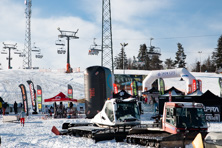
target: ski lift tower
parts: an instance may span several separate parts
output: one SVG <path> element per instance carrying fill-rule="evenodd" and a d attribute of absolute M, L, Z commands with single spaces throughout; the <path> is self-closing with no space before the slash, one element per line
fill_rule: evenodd
<path fill-rule="evenodd" d="M 9 53 L 9 57 L 5 59 L 9 60 L 8 61 L 8 69 L 12 69 L 11 64 L 11 59 L 12 61 L 11 54 L 11 50 L 15 50 L 17 47 L 16 48 L 17 44 L 17 43 L 13 45 L 14 44 L 6 44 L 3 42 L 4 47 L 2 48 L 7 49 L 8 49 Z"/>
<path fill-rule="evenodd" d="M 101 45 L 102 54 L 101 65 L 111 69 L 114 74 L 113 59 L 113 51 L 112 34 L 111 16 L 111 9 L 110 0 L 103 0 L 102 3 L 102 47 Z"/>
<path fill-rule="evenodd" d="M 25 41 L 23 53 L 26 56 L 23 56 L 23 67 L 24 69 L 28 68 L 26 69 L 31 69 L 32 67 L 32 62 L 31 49 L 32 51 L 31 46 L 31 12 L 32 0 L 25 0 L 26 10 L 25 8 L 26 20 L 26 26 L 25 37 Z"/>
<path fill-rule="evenodd" d="M 155 55 L 160 56 L 161 54 L 161 49 L 158 47 L 153 46 L 152 47 L 151 42 L 154 38 L 150 38 L 150 45 L 148 53 L 147 51 L 148 55 L 152 55 L 150 56 Z"/>
<path fill-rule="evenodd" d="M 67 40 L 67 60 L 66 73 L 71 73 L 72 72 L 70 64 L 70 59 L 69 56 L 70 58 L 69 49 L 69 40 L 72 39 L 78 39 L 80 38 L 76 36 L 76 35 L 78 31 L 78 28 L 76 32 L 72 31 L 63 31 L 59 29 L 61 28 L 58 28 L 58 29 L 61 34 L 57 36 L 60 38 L 66 38 Z"/>

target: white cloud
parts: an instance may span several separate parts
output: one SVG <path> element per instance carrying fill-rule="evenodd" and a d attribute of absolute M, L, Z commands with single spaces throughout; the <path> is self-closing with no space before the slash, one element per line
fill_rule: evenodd
<path fill-rule="evenodd" d="M 144 19 L 148 16 L 151 16 L 159 11 L 163 10 L 169 7 L 170 5 L 170 1 L 166 0 L 157 1 L 155 0 L 149 0 L 151 1 L 143 0 L 120 0 L 122 1 L 117 0 L 113 0 L 111 5 L 112 7 L 112 17 L 114 21 L 116 21 L 124 23 L 136 23 L 134 22 L 139 21 L 146 20 Z"/>

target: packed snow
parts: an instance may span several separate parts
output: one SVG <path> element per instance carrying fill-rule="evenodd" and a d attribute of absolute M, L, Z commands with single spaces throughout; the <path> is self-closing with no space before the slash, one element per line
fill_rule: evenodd
<path fill-rule="evenodd" d="M 124 148 L 133 147 L 131 148 L 139 147 L 143 147 L 138 145 L 130 145 L 124 142 L 115 142 L 115 140 L 107 141 L 103 141 L 96 143 L 91 139 L 77 137 L 65 136 L 58 136 L 54 135 L 51 131 L 52 126 L 55 126 L 59 129 L 61 129 L 64 122 L 86 122 L 90 120 L 82 118 L 74 119 L 54 119 L 49 117 L 47 118 L 42 113 L 37 115 L 31 115 L 26 118 L 25 126 L 23 128 L 19 122 L 11 123 L 7 122 L 3 122 L 3 118 L 0 114 L 0 125 L 1 147 L 40 147 L 44 148 L 59 147 L 89 147 L 114 148 L 119 147 Z M 29 102 L 31 106 L 29 90 L 28 89 L 27 80 L 32 80 L 35 86 L 40 85 L 43 90 L 43 99 L 49 98 L 54 96 L 60 92 L 67 93 L 67 85 L 69 84 L 73 86 L 74 94 L 74 98 L 79 99 L 84 98 L 84 76 L 83 72 L 68 74 L 57 71 L 22 70 L 0 70 L 0 95 L 3 99 L 3 100 L 13 105 L 14 101 L 21 102 L 21 91 L 18 86 L 22 83 L 26 85 L 27 94 Z M 202 89 L 204 93 L 207 89 L 219 96 L 220 90 L 218 83 L 218 78 L 222 75 L 214 73 L 192 73 L 196 78 L 202 80 Z M 173 86 L 181 90 L 185 89 L 185 81 L 179 81 L 179 78 L 171 78 L 169 79 L 164 79 L 167 88 Z M 151 123 L 150 116 L 152 113 L 148 111 L 149 107 L 148 105 L 144 105 L 145 113 L 141 117 L 143 123 Z M 209 131 L 218 131 L 222 132 L 222 123 L 209 122 Z M 126 73 L 141 74 L 147 74 L 150 72 L 132 71 L 126 71 Z M 115 72 L 121 74 L 123 71 L 117 71 Z"/>

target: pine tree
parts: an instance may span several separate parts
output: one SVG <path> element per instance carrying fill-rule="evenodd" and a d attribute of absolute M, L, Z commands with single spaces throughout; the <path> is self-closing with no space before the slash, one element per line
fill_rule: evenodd
<path fill-rule="evenodd" d="M 202 62 L 201 67 L 201 72 L 215 72 L 216 67 L 215 67 L 213 62 L 210 58 L 210 56 L 208 56 L 208 58 Z M 193 67 L 192 72 L 200 72 L 200 63 L 198 60 L 195 64 L 194 69 Z"/>
<path fill-rule="evenodd" d="M 127 69 L 133 69 L 133 60 L 130 58 L 129 57 L 127 64 L 128 62 L 128 66 Z"/>
<path fill-rule="evenodd" d="M 198 61 L 196 62 L 195 72 L 200 72 L 200 67 L 201 65 L 200 65 L 200 61 Z M 202 67 L 201 67 L 202 68 Z M 202 69 L 203 70 L 203 69 Z"/>
<path fill-rule="evenodd" d="M 150 68 L 150 59 L 147 53 L 147 48 L 146 44 L 141 44 L 143 45 L 140 45 L 139 53 L 137 57 L 138 61 L 138 62 L 143 63 L 145 64 L 142 65 L 138 65 L 138 68 L 144 70 L 149 70 Z"/>
<path fill-rule="evenodd" d="M 222 67 L 222 35 L 221 35 L 218 40 L 217 48 L 216 48 L 214 53 L 213 51 L 212 57 L 213 61 L 215 64 L 217 68 Z"/>
<path fill-rule="evenodd" d="M 120 52 L 114 59 L 114 67 L 117 69 L 124 69 L 122 68 L 126 69 L 128 67 L 128 63 L 126 54 L 123 48 L 121 48 Z M 122 64 L 124 63 L 124 65 Z M 124 59 L 124 62 L 123 61 Z"/>
<path fill-rule="evenodd" d="M 159 58 L 159 56 L 157 55 L 152 55 L 150 62 L 151 71 L 152 70 L 158 70 L 163 69 L 162 62 Z"/>
<path fill-rule="evenodd" d="M 176 53 L 175 62 L 174 60 L 174 65 L 179 68 L 185 68 L 186 64 L 185 62 L 186 56 L 184 52 L 184 48 L 181 46 L 183 45 L 179 43 L 177 44 L 178 50 Z"/>
<path fill-rule="evenodd" d="M 156 54 L 154 50 L 155 48 L 156 47 L 152 46 L 150 47 L 149 48 L 148 55 L 150 60 L 150 64 L 149 62 L 150 68 L 152 70 L 158 70 L 163 69 L 162 62 L 159 58 L 159 54 L 158 56 L 157 53 Z"/>
<path fill-rule="evenodd" d="M 168 59 L 166 59 L 164 63 L 165 63 L 166 66 L 164 67 L 167 69 L 173 69 L 174 67 L 174 61 L 170 58 Z"/>
<path fill-rule="evenodd" d="M 131 69 L 141 69 L 138 67 L 141 67 L 141 65 L 139 65 L 137 60 L 135 56 L 133 56 L 132 64 Z"/>
<path fill-rule="evenodd" d="M 202 64 L 201 71 L 202 71 L 205 72 L 203 71 L 211 72 L 215 72 L 216 68 L 214 62 L 210 59 L 210 55 L 206 60 L 203 61 L 203 66 Z"/>

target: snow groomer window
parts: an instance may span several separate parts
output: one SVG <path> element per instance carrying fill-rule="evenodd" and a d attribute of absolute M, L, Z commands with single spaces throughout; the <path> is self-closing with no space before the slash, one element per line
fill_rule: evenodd
<path fill-rule="evenodd" d="M 174 112 L 173 108 L 167 108 L 166 111 L 166 122 L 170 124 L 175 125 L 175 122 L 173 116 Z"/>
<path fill-rule="evenodd" d="M 107 103 L 105 111 L 110 121 L 113 121 L 114 120 L 113 109 L 112 103 Z"/>

